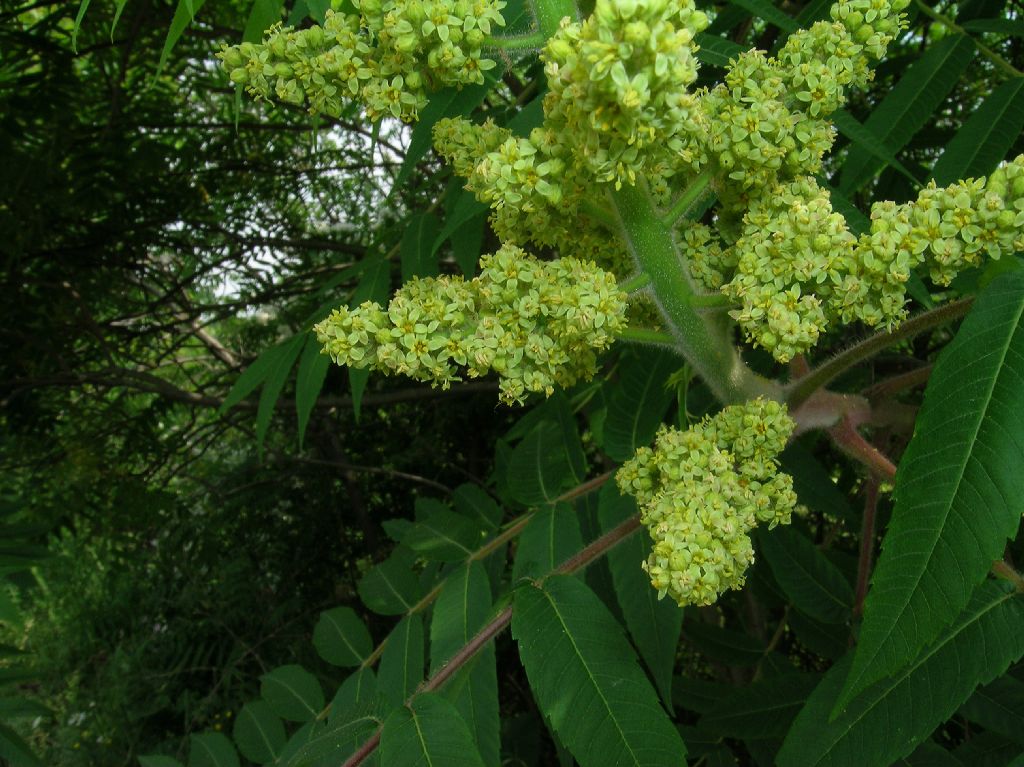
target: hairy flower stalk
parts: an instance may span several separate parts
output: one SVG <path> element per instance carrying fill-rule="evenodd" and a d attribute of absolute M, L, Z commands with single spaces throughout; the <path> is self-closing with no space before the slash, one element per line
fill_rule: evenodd
<path fill-rule="evenodd" d="M 670 595 L 680 606 L 712 604 L 725 590 L 742 588 L 746 570 L 754 559 L 749 533 L 758 523 L 787 524 L 797 504 L 790 475 L 779 472 L 777 458 L 796 425 L 778 402 L 762 399 L 729 407 L 684 431 L 664 427 L 659 431 L 654 449 L 642 448 L 615 475 L 621 490 L 634 496 L 640 508 L 640 516 L 655 544 L 644 566 L 660 598 Z"/>

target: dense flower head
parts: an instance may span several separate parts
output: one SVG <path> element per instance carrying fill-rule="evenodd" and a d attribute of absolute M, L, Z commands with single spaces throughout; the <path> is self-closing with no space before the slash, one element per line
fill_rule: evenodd
<path fill-rule="evenodd" d="M 434 147 L 450 163 L 457 174 L 467 179 L 466 187 L 492 208 L 491 223 L 500 240 L 534 245 L 555 250 L 558 254 L 595 262 L 604 269 L 623 277 L 632 270 L 632 264 L 623 243 L 594 220 L 580 212 L 580 204 L 588 195 L 588 178 L 573 162 L 567 146 L 552 128 L 544 126 L 533 129 L 528 138 L 516 137 L 508 130 L 497 126 L 490 120 L 475 125 L 464 118 L 444 118 L 433 129 Z"/>
<path fill-rule="evenodd" d="M 505 3 L 498 0 L 356 0 L 357 14 L 328 11 L 323 25 L 301 30 L 276 25 L 267 31 L 261 44 L 247 43 L 225 49 L 220 56 L 233 82 L 244 84 L 249 93 L 258 98 L 276 98 L 289 103 L 308 106 L 311 112 L 339 116 L 347 100 L 361 100 L 371 121 L 387 115 L 412 121 L 427 102 L 427 91 L 446 85 L 482 84 L 484 72 L 496 64 L 482 55 L 481 47 L 493 27 L 505 24 L 500 12 Z"/>
<path fill-rule="evenodd" d="M 830 323 L 860 321 L 870 326 L 895 326 L 905 317 L 906 285 L 914 268 L 924 265 L 935 283 L 946 286 L 961 270 L 1024 248 L 1024 154 L 997 169 L 989 178 L 965 180 L 943 188 L 930 183 L 913 202 L 900 205 L 886 201 L 872 207 L 870 230 L 856 239 L 848 230 L 844 218 L 832 210 L 828 193 L 807 177 L 774 186 L 769 193 L 753 201 L 743 218 L 742 233 L 731 249 L 720 250 L 705 227 L 684 235 L 684 243 L 692 243 L 689 259 L 693 274 L 710 288 L 718 288 L 741 306 L 731 313 L 752 340 L 783 362 L 811 348 Z"/>
<path fill-rule="evenodd" d="M 755 50 L 741 54 L 731 63 L 725 82 L 700 97 L 700 133 L 695 137 L 697 149 L 688 146 L 681 159 L 697 169 L 709 165 L 719 180 L 721 197 L 726 204 L 746 189 L 768 190 L 776 181 L 816 172 L 834 140 L 834 130 L 825 118 L 845 103 L 850 89 L 864 86 L 871 79 L 870 62 L 880 57 L 904 21 L 901 12 L 909 0 L 842 0 L 831 7 L 831 21 L 823 21 L 791 35 L 775 58 Z"/>
<path fill-rule="evenodd" d="M 495 254 L 481 257 L 481 274 L 468 282 L 460 277 L 416 278 L 401 286 L 386 308 L 369 301 L 353 309 L 342 306 L 314 328 L 326 354 L 339 364 L 403 375 L 447 388 L 463 368 L 469 377 L 480 377 L 492 371 L 498 375 L 502 402 L 522 402 L 529 392 L 552 393 L 556 385 L 566 387 L 595 375 L 598 352 L 607 348 L 625 325 L 626 296 L 618 289 L 613 276 L 590 263 L 567 257 L 545 263 L 514 246 L 505 245 Z"/>
<path fill-rule="evenodd" d="M 593 14 L 581 24 L 564 20 L 560 31 L 550 39 L 542 54 L 549 88 L 544 104 L 546 123 L 570 141 L 574 158 L 600 181 L 635 184 L 636 174 L 660 153 L 681 148 L 680 135 L 696 130 L 697 107 L 695 97 L 686 89 L 697 77 L 694 36 L 708 25 L 707 17 L 689 0 L 597 0 Z"/>
<path fill-rule="evenodd" d="M 685 430 L 661 427 L 654 448 L 643 448 L 616 473 L 619 489 L 636 497 L 642 521 L 655 543 L 644 566 L 660 598 L 669 595 L 680 605 L 711 605 L 725 590 L 741 588 L 754 555 L 748 532 L 761 522 L 771 526 L 788 523 L 797 504 L 790 476 L 778 471 L 778 458 L 795 426 L 782 403 L 761 399 L 740 405 L 733 405 Z"/>

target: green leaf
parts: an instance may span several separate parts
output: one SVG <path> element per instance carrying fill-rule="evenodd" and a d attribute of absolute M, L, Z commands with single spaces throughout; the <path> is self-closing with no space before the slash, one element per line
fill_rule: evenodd
<path fill-rule="evenodd" d="M 457 264 L 465 276 L 469 278 L 475 275 L 482 250 L 487 214 L 483 213 L 475 217 L 469 219 L 453 232 L 450 238 L 453 256 Z"/>
<path fill-rule="evenodd" d="M 394 711 L 386 720 L 382 731 L 380 744 L 382 761 L 388 767 L 483 767 L 484 763 L 474 743 L 469 729 L 452 703 L 435 693 L 426 693 L 417 696 L 410 706 L 404 706 Z"/>
<path fill-rule="evenodd" d="M 71 36 L 72 51 L 77 54 L 78 53 L 77 44 L 77 40 L 82 21 L 92 0 L 81 0 L 73 25 Z"/>
<path fill-rule="evenodd" d="M 844 656 L 849 648 L 849 628 L 836 624 L 827 624 L 816 621 L 794 608 L 790 612 L 788 618 L 788 624 L 801 644 L 814 653 L 831 660 L 836 660 Z"/>
<path fill-rule="evenodd" d="M 284 364 L 284 360 L 290 353 L 290 347 L 294 342 L 294 337 L 275 345 L 266 350 L 243 371 L 225 398 L 218 411 L 218 415 L 222 415 L 243 400 L 272 375 L 274 371 Z"/>
<path fill-rule="evenodd" d="M 972 114 L 947 145 L 933 168 L 932 175 L 937 184 L 941 186 L 949 185 L 960 179 L 974 178 L 990 174 L 1011 149 L 1024 127 L 1024 77 L 1009 80 L 992 91 L 985 100 Z"/>
<path fill-rule="evenodd" d="M 373 650 L 372 639 L 364 623 L 350 607 L 336 607 L 321 613 L 320 618 L 313 632 L 313 644 L 320 656 L 328 662 L 336 666 L 347 667 L 357 666 L 365 660 Z"/>
<path fill-rule="evenodd" d="M 141 767 L 184 767 L 178 760 L 171 757 L 159 755 L 139 756 L 139 763 Z M 0 755 L 6 756 L 1 749 Z M 11 762 L 17 767 L 18 762 Z M 0 740 L 2 740 L 3 735 L 0 733 Z M 3 725 L 0 725 L 1 730 Z"/>
<path fill-rule="evenodd" d="M 468 115 L 481 103 L 496 80 L 495 75 L 485 74 L 485 84 L 458 88 L 454 87 L 444 88 L 432 94 L 428 105 L 419 112 L 419 118 L 412 132 L 404 159 L 392 187 L 391 195 L 405 186 L 414 169 L 432 145 L 432 133 L 434 125 L 442 118 Z"/>
<path fill-rule="evenodd" d="M 839 109 L 832 114 L 831 119 L 839 132 L 855 145 L 894 168 L 910 181 L 916 189 L 922 185 L 915 175 L 903 164 L 870 127 L 862 124 L 847 111 Z"/>
<path fill-rule="evenodd" d="M 243 41 L 257 43 L 262 40 L 264 31 L 268 29 L 274 24 L 281 21 L 284 4 L 283 0 L 254 0 L 243 34 Z"/>
<path fill-rule="evenodd" d="M 436 671 L 475 636 L 488 620 L 491 612 L 491 586 L 486 572 L 481 562 L 473 561 L 466 564 L 447 578 L 435 604 L 431 621 L 431 671 Z M 442 694 L 452 701 L 467 725 L 486 765 L 497 765 L 500 761 L 500 726 L 496 658 L 493 645 L 489 644 L 446 685 Z"/>
<path fill-rule="evenodd" d="M 799 29 L 796 20 L 777 8 L 766 0 L 729 0 L 730 4 L 742 8 L 772 24 L 787 33 L 793 33 Z"/>
<path fill-rule="evenodd" d="M 477 633 L 486 624 L 491 608 L 491 588 L 487 574 L 480 562 L 466 562 L 447 578 L 435 603 L 430 627 L 431 659 L 430 667 L 432 673 L 437 671 Z"/>
<path fill-rule="evenodd" d="M 456 510 L 464 516 L 479 522 L 482 526 L 492 531 L 496 530 L 500 524 L 503 516 L 503 510 L 487 492 L 477 485 L 467 483 L 455 488 L 452 494 L 452 502 Z"/>
<path fill-rule="evenodd" d="M 620 378 L 611 388 L 608 410 L 603 430 L 605 451 L 613 460 L 622 462 L 630 459 L 638 448 L 651 443 L 669 405 L 674 398 L 674 391 L 664 386 L 667 378 L 681 366 L 681 359 L 671 352 L 645 348 L 629 350 L 623 354 L 618 369 Z"/>
<path fill-rule="evenodd" d="M 473 219 L 483 220 L 487 215 L 488 207 L 477 200 L 473 194 L 459 187 L 453 194 L 456 195 L 456 200 L 446 217 L 444 226 L 436 237 L 431 247 L 431 255 L 435 255 L 445 241 L 449 239 L 458 230 Z M 473 270 L 472 265 L 468 271 L 460 262 L 464 273 L 470 274 Z"/>
<path fill-rule="evenodd" d="M 276 714 L 287 721 L 308 722 L 318 717 L 325 704 L 324 696 L 321 686 L 315 677 L 300 665 L 286 665 L 274 669 L 261 677 L 261 696 Z"/>
<path fill-rule="evenodd" d="M 702 32 L 695 37 L 698 44 L 697 57 L 702 63 L 723 68 L 727 67 L 733 59 L 746 50 L 733 41 L 717 35 Z"/>
<path fill-rule="evenodd" d="M 536 512 L 520 535 L 513 570 L 513 582 L 526 578 L 540 578 L 554 570 L 560 564 L 582 548 L 583 542 L 578 519 L 574 510 L 568 504 L 559 504 Z"/>
<path fill-rule="evenodd" d="M 12 767 L 43 767 L 43 762 L 36 757 L 27 743 L 13 729 L 0 722 L 0 756 Z M 176 762 L 174 767 L 181 767 Z M 158 764 L 152 767 L 160 767 Z"/>
<path fill-rule="evenodd" d="M 957 709 L 979 683 L 985 683 L 1002 674 L 1010 663 L 1024 655 L 1024 600 L 1003 582 L 989 581 L 977 590 L 968 606 L 939 638 L 894 675 L 871 686 L 849 704 L 835 719 L 829 721 L 829 712 L 834 709 L 850 665 L 850 655 L 831 669 L 814 692 L 792 726 L 778 757 L 778 767 L 809 767 L 828 766 L 885 767 L 908 754 Z"/>
<path fill-rule="evenodd" d="M 161 52 L 155 77 L 160 76 L 172 50 L 198 11 L 204 4 L 206 0 L 179 0 Z"/>
<path fill-rule="evenodd" d="M 683 632 L 685 641 L 691 643 L 695 649 L 712 659 L 732 665 L 743 666 L 754 666 L 761 662 L 765 655 L 766 649 L 761 641 L 749 635 L 697 620 L 687 619 Z M 694 617 L 698 614 L 691 608 L 688 612 L 689 617 Z"/>
<path fill-rule="evenodd" d="M 515 591 L 512 633 L 518 643 L 521 658 L 540 710 L 547 716 L 559 737 L 582 767 L 613 764 L 659 767 L 685 764 L 685 748 L 673 724 L 659 704 L 657 695 L 639 666 L 634 653 L 617 622 L 597 596 L 580 580 L 567 576 L 551 576 L 541 586 L 526 584 Z"/>
<path fill-rule="evenodd" d="M 975 19 L 965 22 L 961 25 L 964 30 L 971 32 L 1003 34 L 1018 37 L 1024 37 L 1024 21 L 1018 19 L 996 18 L 985 18 L 981 19 Z"/>
<path fill-rule="evenodd" d="M 379 689 L 392 706 L 401 706 L 412 693 L 424 678 L 424 634 L 422 617 L 418 614 L 411 614 L 402 619 L 388 636 L 381 659 L 378 675 Z"/>
<path fill-rule="evenodd" d="M 330 0 L 305 0 L 311 16 L 318 24 L 323 24 L 326 19 L 326 11 L 331 8 L 331 4 Z"/>
<path fill-rule="evenodd" d="M 353 711 L 363 711 L 378 700 L 377 682 L 372 669 L 365 667 L 361 667 L 352 673 L 342 684 L 337 691 L 331 705 L 328 717 L 328 723 L 332 725 L 346 721 Z"/>
<path fill-rule="evenodd" d="M 275 409 L 277 401 L 303 345 L 304 336 L 300 334 L 293 337 L 283 346 L 283 350 L 280 356 L 276 358 L 266 377 L 258 404 L 256 420 L 256 429 L 257 445 L 261 449 Z"/>
<path fill-rule="evenodd" d="M 311 722 L 305 725 L 289 740 L 277 762 L 278 767 L 320 767 L 324 765 L 340 765 L 358 748 L 360 744 L 373 735 L 383 721 L 375 706 L 370 706 L 366 712 L 352 712 L 343 721 L 333 721 L 327 725 L 317 722 Z"/>
<path fill-rule="evenodd" d="M 508 471 L 509 489 L 514 499 L 526 505 L 541 505 L 553 502 L 566 490 L 582 482 L 586 475 L 586 462 L 575 421 L 564 396 L 554 395 L 544 406 L 544 416 L 513 450 L 509 460 Z"/>
<path fill-rule="evenodd" d="M 224 734 L 217 732 L 208 732 L 190 736 L 189 767 L 239 767 L 240 763 L 238 755 L 230 740 Z"/>
<path fill-rule="evenodd" d="M 979 690 L 961 707 L 960 714 L 989 730 L 999 733 L 1019 743 L 1024 743 L 1024 683 L 1008 675 L 997 679 Z"/>
<path fill-rule="evenodd" d="M 358 583 L 357 589 L 361 599 L 370 610 L 381 615 L 400 615 L 409 611 L 422 595 L 422 590 L 418 581 L 411 569 L 411 558 L 399 548 L 386 560 L 370 569 Z"/>
<path fill-rule="evenodd" d="M 266 702 L 259 700 L 246 703 L 239 712 L 234 722 L 233 737 L 243 757 L 259 764 L 265 764 L 276 759 L 286 742 L 287 738 L 283 723 Z"/>
<path fill-rule="evenodd" d="M 780 738 L 785 736 L 793 720 L 821 679 L 820 674 L 787 674 L 755 682 L 735 691 L 715 702 L 701 718 L 699 724 L 702 729 L 727 737 L 742 739 L 757 739 Z"/>
<path fill-rule="evenodd" d="M 400 244 L 401 276 L 403 283 L 415 277 L 436 277 L 439 273 L 438 262 L 433 244 L 441 228 L 440 221 L 430 213 L 416 213 L 410 219 Z"/>
<path fill-rule="evenodd" d="M 816 620 L 826 623 L 845 623 L 850 619 L 853 600 L 853 591 L 849 583 L 838 568 L 807 538 L 792 528 L 779 526 L 774 531 L 760 530 L 757 539 L 760 553 L 765 557 L 778 583 L 794 606 Z"/>
<path fill-rule="evenodd" d="M 304 442 L 304 437 L 310 416 L 323 386 L 330 363 L 330 358 L 322 352 L 322 348 L 315 335 L 310 333 L 303 349 L 298 368 L 295 397 L 298 426 L 298 435 L 300 450 Z"/>
<path fill-rule="evenodd" d="M 482 542 L 483 530 L 475 521 L 454 512 L 437 500 L 428 498 L 417 498 L 416 503 L 416 519 L 413 525 L 402 537 L 403 544 L 427 559 L 445 562 L 461 561 L 472 554 Z"/>
<path fill-rule="evenodd" d="M 42 717 L 47 718 L 54 716 L 54 712 L 40 702 L 27 698 L 26 697 L 0 697 L 0 719 L 6 720 Z"/>
<path fill-rule="evenodd" d="M 649 556 L 651 543 L 645 532 L 625 538 L 606 554 L 616 596 L 629 632 L 667 707 L 672 710 L 672 677 L 683 618 L 683 610 L 670 600 L 657 598 L 657 593 L 640 564 Z M 598 511 L 601 530 L 607 532 L 638 512 L 633 497 L 620 495 L 614 483 L 609 482 L 600 490 Z"/>
<path fill-rule="evenodd" d="M 956 336 L 938 358 L 916 422 L 915 433 L 899 465 L 895 483 L 893 513 L 865 604 L 864 619 L 851 674 L 840 701 L 843 705 L 867 685 L 900 669 L 961 611 L 995 559 L 1001 557 L 1007 539 L 1015 535 L 1021 520 L 1020 498 L 1024 498 L 1024 358 L 1024 272 L 1012 272 L 994 280 L 980 296 Z"/>
<path fill-rule="evenodd" d="M 945 38 L 931 47 L 909 67 L 899 81 L 865 121 L 864 126 L 880 138 L 891 152 L 895 152 L 903 148 L 918 130 L 931 120 L 934 112 L 951 91 L 974 57 L 975 45 L 967 35 L 959 34 Z M 853 146 L 842 168 L 840 188 L 844 194 L 850 194 L 858 190 L 873 178 L 882 166 L 882 162 L 862 147 Z"/>

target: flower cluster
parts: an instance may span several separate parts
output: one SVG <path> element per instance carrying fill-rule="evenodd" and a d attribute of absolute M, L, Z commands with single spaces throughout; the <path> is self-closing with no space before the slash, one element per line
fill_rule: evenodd
<path fill-rule="evenodd" d="M 686 89 L 697 77 L 694 36 L 708 25 L 707 17 L 689 0 L 597 0 L 593 14 L 581 24 L 564 20 L 559 32 L 550 40 L 542 53 L 549 89 L 544 105 L 547 124 L 571 144 L 572 154 L 598 181 L 635 184 L 637 173 L 659 154 L 679 151 L 684 143 L 681 137 L 697 130 L 697 101 Z"/>
<path fill-rule="evenodd" d="M 787 524 L 797 504 L 790 475 L 779 472 L 777 458 L 795 427 L 783 404 L 762 399 L 729 407 L 684 431 L 661 427 L 654 449 L 643 448 L 616 473 L 619 489 L 636 497 L 642 520 L 655 544 L 644 566 L 660 596 L 670 595 L 680 606 L 712 604 L 724 590 L 740 588 L 754 556 L 748 532 L 759 523 Z"/>
<path fill-rule="evenodd" d="M 742 234 L 732 249 L 716 251 L 705 226 L 686 236 L 694 245 L 691 263 L 696 277 L 742 305 L 732 314 L 753 341 L 772 352 L 782 362 L 811 348 L 831 321 L 860 321 L 871 326 L 898 324 L 905 316 L 906 284 L 913 269 L 924 264 L 937 284 L 948 284 L 959 270 L 979 264 L 983 256 L 993 259 L 1024 248 L 1024 154 L 997 169 L 989 178 L 963 181 L 941 189 L 930 183 L 913 203 L 878 203 L 872 209 L 871 230 L 857 239 L 848 231 L 844 217 L 832 210 L 828 194 L 807 177 L 773 187 L 770 193 L 752 202 L 743 220 Z M 721 284 L 733 263 L 735 271 Z"/>
<path fill-rule="evenodd" d="M 328 11 L 324 25 L 301 30 L 275 26 L 268 30 L 261 44 L 246 43 L 225 49 L 220 55 L 233 82 L 244 84 L 248 92 L 259 99 L 275 97 L 290 104 L 307 105 L 312 112 L 339 116 L 347 100 L 357 99 L 364 104 L 367 116 L 374 121 L 387 114 L 410 122 L 427 102 L 427 91 L 441 86 L 483 83 L 483 71 L 495 67 L 495 62 L 483 57 L 481 48 L 492 27 L 504 25 L 501 0 L 356 0 L 357 14 Z"/>
<path fill-rule="evenodd" d="M 775 181 L 818 171 L 822 157 L 832 146 L 835 132 L 824 119 L 845 103 L 850 88 L 863 87 L 871 77 L 869 62 L 880 57 L 902 23 L 901 11 L 909 0 L 895 0 L 891 3 L 875 0 L 842 0 L 831 8 L 831 22 L 819 22 L 790 36 L 776 58 L 755 50 L 740 55 L 732 62 L 725 81 L 700 99 L 703 133 L 697 137 L 698 151 L 684 158 L 698 168 L 708 163 L 721 182 L 726 197 L 737 196 L 742 203 L 752 191 L 769 190 Z"/>
<path fill-rule="evenodd" d="M 623 244 L 592 218 L 579 212 L 588 191 L 586 176 L 573 162 L 567 147 L 550 126 L 534 128 L 528 138 L 514 137 L 511 132 L 489 121 L 476 125 L 463 118 L 438 120 L 433 132 L 435 148 L 450 163 L 457 174 L 467 179 L 466 187 L 492 208 L 491 223 L 501 240 L 551 248 L 559 254 L 596 262 L 604 269 L 621 276 L 629 274 L 631 263 Z"/>
<path fill-rule="evenodd" d="M 315 328 L 325 352 L 339 364 L 404 375 L 447 388 L 461 368 L 472 378 L 494 371 L 499 376 L 501 400 L 507 403 L 522 402 L 528 392 L 552 393 L 554 385 L 567 386 L 592 377 L 596 370 L 596 353 L 607 348 L 624 327 L 625 295 L 617 288 L 614 277 L 591 263 L 569 258 L 543 262 L 508 244 L 494 254 L 481 258 L 481 275 L 467 282 L 460 277 L 413 279 L 396 292 L 386 309 L 370 301 L 354 309 L 340 307 Z"/>

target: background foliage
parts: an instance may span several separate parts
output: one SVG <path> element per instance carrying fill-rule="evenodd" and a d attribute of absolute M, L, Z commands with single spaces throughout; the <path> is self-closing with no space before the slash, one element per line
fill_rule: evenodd
<path fill-rule="evenodd" d="M 673 764 L 686 757 L 697 764 L 1019 764 L 1024 751 L 1021 598 L 1001 582 L 956 581 L 956 567 L 932 563 L 915 598 L 932 622 L 865 624 L 860 642 L 874 642 L 885 668 L 862 668 L 863 690 L 843 688 L 865 600 L 860 536 L 878 545 L 894 506 L 887 489 L 815 434 L 799 439 L 783 457 L 811 514 L 791 528 L 758 535 L 758 558 L 745 589 L 700 610 L 658 602 L 639 566 L 647 543 L 634 534 L 599 558 L 610 543 L 632 531 L 633 503 L 601 480 L 666 422 L 686 426 L 714 404 L 677 358 L 648 347 L 616 347 L 595 382 L 515 410 L 497 406 L 494 382 L 476 381 L 442 392 L 327 366 L 308 329 L 336 303 L 381 299 L 410 275 L 466 272 L 497 243 L 476 203 L 429 149 L 429 126 L 441 116 L 472 113 L 523 131 L 538 116 L 538 67 L 532 55 L 510 60 L 492 88 L 439 93 L 414 127 L 363 124 L 355 111 L 336 120 L 240 99 L 212 58 L 220 44 L 255 38 L 278 18 L 306 25 L 323 16 L 326 2 L 86 0 L 79 5 L 4 1 L 0 6 L 0 246 L 3 255 L 0 378 L 1 544 L 0 757 L 15 765 L 144 765 L 340 764 L 380 727 L 382 763 L 499 764 Z M 1017 0 L 969 0 L 956 4 L 910 6 L 911 30 L 892 45 L 870 88 L 836 119 L 841 139 L 824 173 L 835 202 L 855 228 L 873 199 L 911 200 L 920 184 L 983 174 L 1024 150 L 1024 22 Z M 1020 452 L 1022 271 L 1020 256 L 962 276 L 947 292 L 918 281 L 914 309 L 988 289 L 968 319 L 900 342 L 835 382 L 838 389 L 889 398 L 893 380 L 931 381 L 917 429 L 951 445 L 959 434 L 930 400 L 971 399 L 956 388 L 994 380 L 1002 411 L 974 403 L 981 436 L 965 446 L 978 474 Z M 1018 541 L 1019 483 L 958 501 L 912 489 L 898 477 L 895 500 L 941 510 L 929 523 L 952 561 L 1024 557 Z M 730 55 L 751 46 L 771 49 L 795 28 L 827 14 L 827 2 L 705 4 L 715 19 L 701 40 L 702 84 L 717 81 Z M 873 444 L 898 457 L 913 432 L 908 422 L 871 433 Z M 882 562 L 868 600 L 902 599 L 901 576 Z M 496 637 L 467 663 L 447 663 L 483 629 Z M 909 414 L 922 404 L 920 389 L 899 390 L 896 402 Z M 852 340 L 847 329 L 818 348 L 822 360 Z M 1004 348 L 1003 364 L 986 370 L 978 352 Z M 885 546 L 918 533 L 894 523 Z M 1001 501 L 1011 513 L 990 524 L 983 514 Z M 903 462 L 935 460 L 912 445 Z M 877 511 L 877 525 L 862 529 L 862 509 Z M 928 611 L 951 593 L 949 614 Z M 905 659 L 886 650 L 894 632 Z M 754 354 L 764 373 L 783 372 Z"/>

